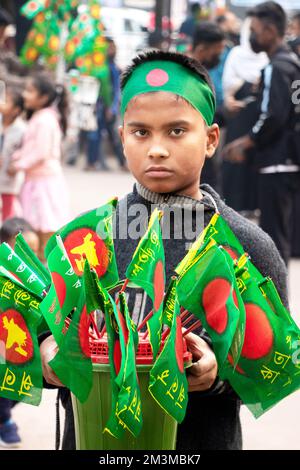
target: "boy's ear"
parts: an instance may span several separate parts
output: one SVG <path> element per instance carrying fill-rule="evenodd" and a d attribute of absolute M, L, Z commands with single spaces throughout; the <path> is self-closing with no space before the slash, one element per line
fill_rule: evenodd
<path fill-rule="evenodd" d="M 218 125 L 217 124 L 213 124 L 213 125 L 207 128 L 207 132 L 206 153 L 206 158 L 211 158 L 214 154 L 219 143 L 220 134 L 220 130 Z"/>
<path fill-rule="evenodd" d="M 119 126 L 118 129 L 119 134 L 123 149 L 123 153 L 125 157 L 126 158 L 127 158 L 126 155 L 125 150 L 124 133 L 124 128 L 123 126 Z"/>

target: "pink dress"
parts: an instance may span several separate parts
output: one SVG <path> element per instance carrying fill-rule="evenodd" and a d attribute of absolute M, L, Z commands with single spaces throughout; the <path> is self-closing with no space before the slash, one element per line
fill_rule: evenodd
<path fill-rule="evenodd" d="M 33 227 L 37 231 L 44 233 L 54 232 L 69 221 L 69 210 L 65 179 L 63 173 L 61 160 L 62 156 L 62 133 L 60 128 L 58 114 L 54 108 L 49 107 L 35 112 L 30 120 L 25 134 L 22 147 L 14 153 L 13 158 L 17 170 L 24 171 L 25 175 L 25 182 L 21 191 L 20 198 L 24 217 Z"/>

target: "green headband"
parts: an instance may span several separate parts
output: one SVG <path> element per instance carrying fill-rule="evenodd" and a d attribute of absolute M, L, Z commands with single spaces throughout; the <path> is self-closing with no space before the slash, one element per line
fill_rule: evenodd
<path fill-rule="evenodd" d="M 190 103 L 203 117 L 207 125 L 212 125 L 216 106 L 213 92 L 207 83 L 195 73 L 179 63 L 162 60 L 156 61 L 148 61 L 138 66 L 133 72 L 126 83 L 122 93 L 121 114 L 123 118 L 127 107 L 131 99 L 137 95 L 157 91 L 164 91 L 176 94 L 182 97 Z"/>

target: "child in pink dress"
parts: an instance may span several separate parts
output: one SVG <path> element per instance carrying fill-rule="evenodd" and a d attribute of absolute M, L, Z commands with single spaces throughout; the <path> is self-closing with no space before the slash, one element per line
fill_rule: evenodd
<path fill-rule="evenodd" d="M 62 140 L 67 128 L 67 99 L 66 92 L 62 86 L 56 86 L 49 76 L 43 73 L 33 76 L 27 81 L 23 95 L 25 108 L 31 115 L 21 149 L 15 152 L 10 170 L 12 174 L 21 170 L 25 172 L 25 180 L 20 197 L 24 217 L 32 226 L 39 236 L 40 242 L 40 256 L 43 260 L 43 251 L 46 243 L 51 235 L 68 221 L 69 216 L 65 181 L 62 166 Z"/>

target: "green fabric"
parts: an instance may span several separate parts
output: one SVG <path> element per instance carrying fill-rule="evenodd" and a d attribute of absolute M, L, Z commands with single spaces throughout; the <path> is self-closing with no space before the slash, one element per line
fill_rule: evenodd
<path fill-rule="evenodd" d="M 153 301 L 153 314 L 147 324 L 153 353 L 153 358 L 155 359 L 160 348 L 161 334 L 161 320 L 163 307 L 163 303 L 165 283 L 165 257 L 160 224 L 161 213 L 156 208 L 151 215 L 148 228 L 145 234 L 141 239 L 135 251 L 131 262 L 126 271 L 126 278 L 130 280 L 132 284 L 142 287 Z"/>
<path fill-rule="evenodd" d="M 40 305 L 40 309 L 58 345 L 60 344 L 66 332 L 65 327 L 65 320 L 71 312 L 77 305 L 81 292 L 81 281 L 75 273 L 72 267 L 62 243 L 61 238 L 57 235 L 57 244 L 53 249 L 47 259 L 48 268 L 51 274 L 52 282 L 50 289 L 45 298 Z"/>
<path fill-rule="evenodd" d="M 0 247 L 0 265 L 1 263 L 0 271 L 2 275 L 9 278 L 33 294 L 41 299 L 43 297 L 46 286 L 47 287 L 43 280 L 39 278 L 38 274 L 31 269 L 15 252 L 7 243 L 2 243 Z"/>
<path fill-rule="evenodd" d="M 39 347 L 37 339 L 37 327 L 41 320 L 41 315 L 39 311 L 39 303 L 38 299 L 6 278 L 0 277 L 0 297 L 1 301 L 0 324 L 0 397 L 6 398 L 17 401 L 22 401 L 34 405 L 39 405 L 41 400 L 43 384 L 41 363 Z"/>
<path fill-rule="evenodd" d="M 71 322 L 66 333 L 62 339 L 59 346 L 59 350 L 55 357 L 49 363 L 49 364 L 61 381 L 78 399 L 82 403 L 86 401 L 91 390 L 93 381 L 92 374 L 92 365 L 89 347 L 89 328 L 90 320 L 86 308 L 86 297 L 84 288 L 82 288 L 80 297 L 76 308 L 73 314 Z"/>
<path fill-rule="evenodd" d="M 95 269 L 100 279 L 103 286 L 109 288 L 113 286 L 118 282 L 119 278 L 114 247 L 112 227 L 112 220 L 116 205 L 118 199 L 113 199 L 106 204 L 100 207 L 78 217 L 60 229 L 51 237 L 46 246 L 45 251 L 46 258 L 56 244 L 56 235 L 60 235 L 75 273 L 80 277 L 83 275 L 85 258 L 87 259 L 91 267 Z"/>
<path fill-rule="evenodd" d="M 122 92 L 121 113 L 123 117 L 129 102 L 137 95 L 157 91 L 163 91 L 172 93 L 181 96 L 186 100 L 201 114 L 207 125 L 211 125 L 213 122 L 216 104 L 213 92 L 207 83 L 195 73 L 182 65 L 171 61 L 162 60 L 156 61 L 149 61 L 142 64 L 137 67 L 129 78 Z"/>
<path fill-rule="evenodd" d="M 169 291 L 168 308 L 168 312 L 164 312 L 164 317 L 171 326 L 170 332 L 166 340 L 162 350 L 155 362 L 150 372 L 150 376 L 149 391 L 158 404 L 171 416 L 181 424 L 185 416 L 188 399 L 188 385 L 184 368 L 183 353 L 183 343 L 181 323 L 181 319 L 179 313 L 179 306 L 176 289 L 176 284 L 173 283 Z M 170 314 L 173 309 L 173 315 Z"/>
<path fill-rule="evenodd" d="M 199 318 L 213 341 L 213 345 L 219 368 L 222 368 L 231 347 L 239 322 L 241 305 L 236 300 L 234 287 L 235 285 L 235 279 L 234 272 L 229 265 L 223 249 L 217 246 L 214 240 L 208 240 L 191 260 L 189 264 L 186 264 L 184 270 L 175 269 L 179 275 L 178 284 L 178 296 L 180 305 Z M 237 360 L 236 355 L 242 347 L 239 342 L 235 349 L 235 363 Z"/>
<path fill-rule="evenodd" d="M 266 280 L 261 290 L 256 281 L 251 275 L 251 268 L 248 263 L 244 268 L 244 272 L 240 273 L 239 286 L 246 311 L 246 323 L 244 344 L 237 366 L 234 371 L 229 361 L 219 375 L 223 379 L 227 379 L 254 416 L 258 417 L 292 392 L 300 388 L 300 362 L 297 363 L 296 345 L 299 345 L 300 330 L 282 304 L 270 281 Z"/>
<path fill-rule="evenodd" d="M 27 264 L 45 284 L 47 286 L 49 286 L 51 282 L 51 277 L 49 272 L 43 264 L 29 246 L 21 233 L 16 236 L 14 250 L 17 255 Z"/>

